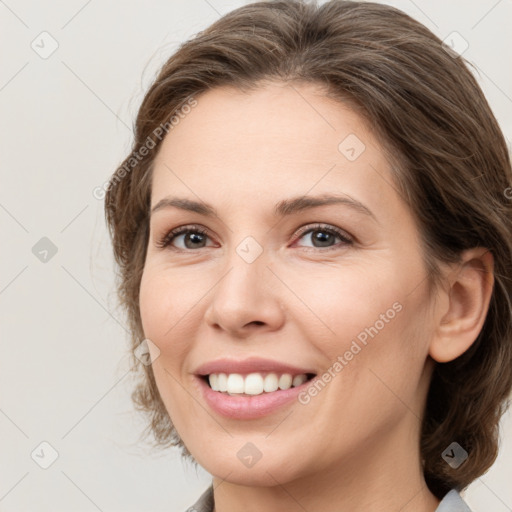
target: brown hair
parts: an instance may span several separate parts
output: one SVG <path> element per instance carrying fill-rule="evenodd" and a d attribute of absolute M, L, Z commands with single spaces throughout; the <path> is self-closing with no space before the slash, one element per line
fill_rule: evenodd
<path fill-rule="evenodd" d="M 458 262 L 462 250 L 485 246 L 494 255 L 495 283 L 485 323 L 477 339 L 465 353 L 451 362 L 435 364 L 423 419 L 420 446 L 427 485 L 440 500 L 450 488 L 463 489 L 492 465 L 498 452 L 499 420 L 509 403 L 512 380 L 512 235 L 511 164 L 504 137 L 482 92 L 463 59 L 444 47 L 441 40 L 418 22 L 397 9 L 377 3 L 334 0 L 319 6 L 312 2 L 280 0 L 254 3 L 235 9 L 185 43 L 166 62 L 144 98 L 136 120 L 133 150 L 110 180 L 104 207 L 119 271 L 118 292 L 120 301 L 127 313 L 134 350 L 144 338 L 139 311 L 139 289 L 148 241 L 152 164 L 160 146 L 162 129 L 170 130 L 190 99 L 221 85 L 230 85 L 249 92 L 269 80 L 320 85 L 328 95 L 352 106 L 374 130 L 393 167 L 395 185 L 408 204 L 420 230 L 426 267 L 432 286 L 440 280 L 439 262 Z M 142 377 L 132 396 L 137 408 L 149 415 L 148 433 L 152 433 L 157 446 L 180 446 L 184 456 L 193 459 L 174 429 L 157 389 L 151 366 L 143 366 L 133 357 L 134 368 Z M 470 454 L 458 469 L 452 469 L 440 455 L 455 440 Z"/>

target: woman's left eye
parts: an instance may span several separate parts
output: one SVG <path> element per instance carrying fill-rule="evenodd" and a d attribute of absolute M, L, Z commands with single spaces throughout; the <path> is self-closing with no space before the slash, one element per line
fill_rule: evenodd
<path fill-rule="evenodd" d="M 339 244 L 335 246 L 329 244 L 336 238 L 341 239 L 341 245 L 352 245 L 353 241 L 346 233 L 332 226 L 317 225 L 310 227 L 306 227 L 305 230 L 301 230 L 296 236 L 299 236 L 299 240 L 305 237 L 308 235 L 309 240 L 314 244 L 320 244 L 318 245 L 313 245 L 313 248 L 321 248 L 334 249 L 339 248 Z"/>
<path fill-rule="evenodd" d="M 335 249 L 340 246 L 352 245 L 353 241 L 346 233 L 333 226 L 318 225 L 304 227 L 294 235 L 294 238 L 298 237 L 298 240 L 308 237 L 313 244 L 312 248 L 318 248 Z M 173 245 L 178 239 L 182 238 L 182 242 L 186 247 L 178 247 L 174 246 L 173 249 L 185 251 L 192 249 L 200 249 L 206 246 L 202 245 L 209 238 L 206 230 L 199 226 L 183 226 L 183 227 L 172 230 L 155 243 L 158 248 L 163 248 Z M 342 244 L 330 245 L 336 238 L 340 240 Z"/>

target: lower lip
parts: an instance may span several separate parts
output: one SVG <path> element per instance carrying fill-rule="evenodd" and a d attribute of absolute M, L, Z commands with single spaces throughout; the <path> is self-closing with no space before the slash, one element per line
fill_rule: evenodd
<path fill-rule="evenodd" d="M 205 380 L 195 375 L 195 377 L 199 384 L 200 390 L 205 401 L 215 412 L 226 417 L 237 419 L 255 419 L 266 416 L 272 413 L 297 399 L 297 395 L 306 387 L 311 383 L 313 379 L 307 381 L 299 386 L 284 390 L 278 390 L 274 392 L 251 396 L 232 396 L 226 393 L 219 392 L 212 390 Z"/>

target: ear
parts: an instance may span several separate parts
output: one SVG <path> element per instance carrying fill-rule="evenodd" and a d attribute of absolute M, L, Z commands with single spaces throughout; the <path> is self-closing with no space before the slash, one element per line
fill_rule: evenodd
<path fill-rule="evenodd" d="M 446 300 L 440 301 L 444 308 L 435 315 L 435 334 L 430 342 L 429 354 L 436 362 L 446 362 L 451 361 L 463 354 L 471 346 L 478 336 L 483 326 L 488 310 L 494 284 L 494 259 L 491 252 L 487 249 L 481 248 L 472 248 L 463 253 L 462 260 L 450 274 L 447 280 L 449 284 L 448 289 L 441 292 Z"/>

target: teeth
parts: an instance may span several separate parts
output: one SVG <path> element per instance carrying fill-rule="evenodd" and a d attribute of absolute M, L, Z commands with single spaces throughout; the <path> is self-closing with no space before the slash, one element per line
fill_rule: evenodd
<path fill-rule="evenodd" d="M 278 385 L 278 379 L 277 375 L 273 373 L 269 373 L 264 379 L 263 388 L 265 392 L 272 392 L 277 390 L 279 386 Z"/>
<path fill-rule="evenodd" d="M 209 377 L 209 382 L 212 389 L 212 390 L 217 391 L 219 391 L 219 387 L 218 383 L 219 375 L 215 374 L 211 374 Z"/>
<path fill-rule="evenodd" d="M 227 375 L 224 373 L 219 373 L 218 376 L 217 381 L 218 391 L 225 392 L 227 391 Z"/>
<path fill-rule="evenodd" d="M 243 389 L 245 394 L 256 395 L 263 393 L 264 387 L 264 381 L 261 375 L 257 373 L 252 373 L 247 375 L 244 382 Z"/>
<path fill-rule="evenodd" d="M 209 382 L 213 391 L 226 392 L 231 395 L 245 394 L 250 395 L 256 395 L 277 391 L 278 389 L 285 390 L 298 386 L 307 381 L 306 373 L 293 376 L 287 373 L 279 375 L 275 373 L 269 373 L 264 376 L 260 373 L 251 373 L 245 376 L 234 373 L 233 374 L 219 373 L 219 374 L 209 374 Z"/>
<path fill-rule="evenodd" d="M 244 379 L 242 375 L 238 374 L 229 374 L 227 381 L 227 391 L 230 393 L 244 393 Z"/>
<path fill-rule="evenodd" d="M 307 381 L 307 376 L 304 374 L 300 374 L 302 375 L 297 375 L 293 378 L 292 385 L 294 387 L 298 386 Z"/>
<path fill-rule="evenodd" d="M 291 388 L 292 384 L 292 375 L 288 374 L 284 374 L 280 376 L 279 381 L 279 387 L 281 390 L 285 390 Z"/>

